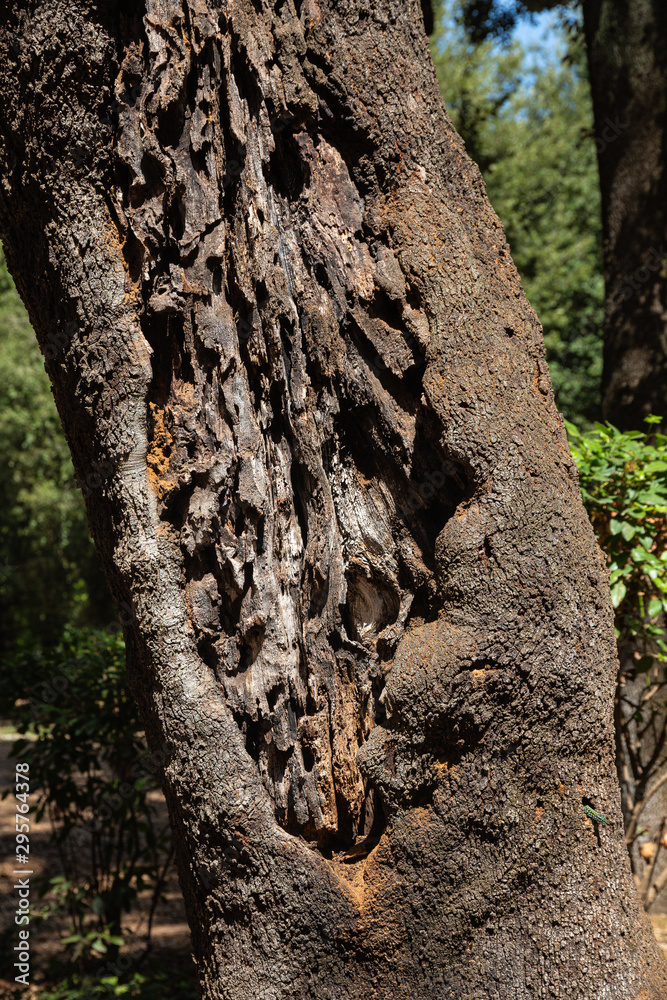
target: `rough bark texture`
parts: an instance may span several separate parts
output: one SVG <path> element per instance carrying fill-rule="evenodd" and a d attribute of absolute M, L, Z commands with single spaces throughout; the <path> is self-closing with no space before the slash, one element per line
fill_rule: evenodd
<path fill-rule="evenodd" d="M 667 4 L 661 0 L 584 0 L 584 18 L 594 112 L 602 201 L 606 295 L 606 311 L 604 327 L 603 415 L 622 429 L 646 429 L 642 419 L 650 413 L 667 416 Z"/>
<path fill-rule="evenodd" d="M 148 0 L 147 5 L 46 0 L 1 13 L 2 132 L 0 213 L 8 259 L 38 332 L 78 472 L 87 483 L 90 522 L 116 597 L 134 609 L 127 631 L 130 675 L 164 776 L 203 997 L 240 998 L 657 998 L 667 995 L 667 977 L 647 920 L 635 901 L 624 844 L 613 752 L 614 639 L 606 571 L 579 497 L 577 478 L 550 389 L 539 325 L 521 289 L 499 222 L 441 104 L 417 0 L 285 0 Z M 597 830 L 582 812 L 589 799 L 616 824 Z"/>

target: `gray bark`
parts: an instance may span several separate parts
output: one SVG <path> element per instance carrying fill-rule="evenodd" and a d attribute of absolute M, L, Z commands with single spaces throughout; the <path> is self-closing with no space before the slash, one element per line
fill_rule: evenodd
<path fill-rule="evenodd" d="M 91 526 L 115 596 L 134 610 L 126 631 L 130 677 L 163 775 L 202 993 L 206 998 L 617 998 L 666 996 L 667 976 L 647 919 L 636 904 L 624 843 L 613 751 L 612 709 L 616 659 L 607 573 L 580 500 L 576 474 L 551 391 L 539 325 L 524 296 L 498 220 L 441 104 L 417 0 L 375 6 L 362 0 L 289 1 L 148 0 L 145 11 L 126 3 L 49 0 L 1 12 L 0 218 L 10 266 L 37 330 L 79 476 L 98 462 L 108 471 L 86 496 Z M 616 823 L 597 831 L 583 813 L 586 798 Z"/>

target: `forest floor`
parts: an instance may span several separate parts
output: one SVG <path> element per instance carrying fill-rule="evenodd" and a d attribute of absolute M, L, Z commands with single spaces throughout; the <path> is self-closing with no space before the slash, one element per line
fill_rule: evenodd
<path fill-rule="evenodd" d="M 164 900 L 157 905 L 152 926 L 150 954 L 146 955 L 146 933 L 150 903 L 150 891 L 140 894 L 138 906 L 126 916 L 122 931 L 127 944 L 123 949 L 137 969 L 150 977 L 151 970 L 158 969 L 167 974 L 174 988 L 173 993 L 165 988 L 164 997 L 183 998 L 195 996 L 194 971 L 190 954 L 190 938 L 176 873 L 172 865 L 168 873 Z M 16 906 L 14 848 L 15 805 L 13 795 L 0 800 L 0 941 L 3 945 L 0 961 L 0 999 L 5 1000 L 19 996 L 12 971 L 12 951 L 17 938 L 14 917 Z M 51 917 L 30 927 L 31 987 L 27 990 L 20 988 L 20 1000 L 39 1000 L 58 985 L 57 972 L 67 974 L 64 951 L 60 938 L 66 931 L 67 921 L 62 917 Z M 33 881 L 39 875 L 51 877 L 63 874 L 58 851 L 50 840 L 50 822 L 44 817 L 40 822 L 30 819 L 30 869 Z M 14 787 L 14 762 L 10 757 L 11 745 L 16 736 L 9 726 L 0 725 L 0 795 Z M 654 933 L 663 950 L 667 953 L 667 913 L 651 916 Z M 159 792 L 153 794 L 159 822 L 167 823 L 166 806 Z M 41 902 L 31 899 L 31 907 Z M 191 979 L 192 991 L 187 987 Z"/>
<path fill-rule="evenodd" d="M 164 997 L 196 997 L 194 968 L 190 952 L 190 936 L 176 873 L 172 863 L 167 873 L 164 897 L 155 910 L 150 939 L 150 951 L 146 955 L 146 935 L 151 898 L 149 889 L 140 894 L 137 906 L 123 920 L 123 934 L 126 944 L 121 951 L 132 960 L 130 967 L 150 977 L 152 970 L 158 969 L 167 974 L 172 984 L 192 982 L 192 990 L 164 990 Z M 0 941 L 3 947 L 0 957 L 0 998 L 12 998 L 18 994 L 12 966 L 15 959 L 11 956 L 17 940 L 14 918 L 18 895 L 12 887 L 19 876 L 15 876 L 15 801 L 12 794 L 0 800 Z M 68 922 L 63 916 L 53 916 L 30 924 L 31 989 L 19 988 L 21 1000 L 37 1000 L 48 993 L 68 971 L 61 938 L 67 931 Z M 58 850 L 51 841 L 51 824 L 45 815 L 38 823 L 31 814 L 30 831 L 30 853 L 31 889 L 38 876 L 54 877 L 63 874 Z M 12 743 L 17 737 L 10 726 L 0 724 L 0 796 L 14 788 L 14 760 L 9 756 Z M 157 826 L 168 823 L 166 805 L 160 793 L 153 792 Z M 43 905 L 35 890 L 30 897 L 31 910 Z M 31 806 L 37 805 L 38 793 L 31 782 Z"/>

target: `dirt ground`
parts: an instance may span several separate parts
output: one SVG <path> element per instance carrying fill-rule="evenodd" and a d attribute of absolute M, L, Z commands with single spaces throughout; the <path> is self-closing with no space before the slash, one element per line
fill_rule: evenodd
<path fill-rule="evenodd" d="M 15 942 L 11 933 L 16 905 L 16 894 L 12 887 L 16 878 L 14 857 L 15 813 L 14 800 L 13 793 L 0 801 L 1 836 L 0 869 L 0 939 L 12 942 L 0 961 L 0 998 L 13 996 L 16 987 L 11 970 L 14 959 L 7 956 Z M 180 969 L 189 969 L 189 930 L 186 922 L 182 899 L 173 866 L 169 873 L 165 901 L 158 905 L 153 923 L 151 955 L 159 960 L 162 954 L 172 967 L 177 960 Z M 40 984 L 45 984 L 49 963 L 62 949 L 59 939 L 66 927 L 62 921 L 51 919 L 40 926 L 30 927 L 31 963 L 31 981 L 34 987 L 21 995 L 27 1000 L 40 997 Z M 49 841 L 50 825 L 45 817 L 39 824 L 31 817 L 29 869 L 34 876 L 45 874 L 52 877 L 61 873 L 57 850 Z M 127 915 L 123 931 L 129 954 L 136 958 L 143 952 L 148 913 L 149 894 L 145 893 L 137 910 Z M 14 762 L 8 754 L 15 735 L 10 727 L 0 724 L 0 795 L 5 791 L 14 792 Z M 663 950 L 667 953 L 667 914 L 651 916 L 655 935 Z M 166 808 L 159 793 L 154 793 L 156 804 L 166 823 Z M 32 798 L 32 804 L 36 804 L 36 791 Z"/>
<path fill-rule="evenodd" d="M 9 756 L 11 745 L 16 736 L 10 726 L 0 723 L 0 796 L 7 791 L 9 795 L 0 801 L 0 940 L 9 944 L 0 958 L 0 997 L 13 996 L 17 985 L 13 980 L 12 966 L 15 959 L 8 957 L 18 940 L 12 930 L 18 895 L 12 887 L 19 876 L 15 876 L 15 838 L 14 762 Z M 154 918 L 151 937 L 151 959 L 159 962 L 162 955 L 169 959 L 169 967 L 179 960 L 181 969 L 189 970 L 191 964 L 189 928 L 186 921 L 182 898 L 173 864 L 169 870 L 164 901 L 158 904 Z M 40 924 L 30 924 L 31 980 L 34 988 L 22 994 L 26 999 L 39 996 L 39 986 L 46 983 L 49 964 L 54 958 L 62 957 L 61 935 L 66 931 L 66 922 L 57 918 L 51 918 Z M 31 880 L 40 875 L 52 877 L 62 874 L 57 850 L 50 841 L 50 824 L 45 816 L 38 824 L 31 814 L 30 829 L 30 864 L 24 867 L 33 873 Z M 145 892 L 140 896 L 138 908 L 125 916 L 123 935 L 127 943 L 124 950 L 136 960 L 145 950 L 145 938 L 151 893 Z M 166 822 L 166 807 L 161 795 L 157 792 L 153 794 L 159 822 Z M 38 796 L 35 784 L 31 782 L 31 806 L 36 805 Z M 31 907 L 40 905 L 41 901 L 31 892 Z"/>

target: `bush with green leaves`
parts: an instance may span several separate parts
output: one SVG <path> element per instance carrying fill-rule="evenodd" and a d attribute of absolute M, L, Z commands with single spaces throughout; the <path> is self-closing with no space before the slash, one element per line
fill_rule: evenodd
<path fill-rule="evenodd" d="M 151 918 L 164 883 L 165 865 L 171 857 L 169 827 L 158 824 L 150 793 L 156 786 L 135 703 L 129 694 L 125 669 L 124 643 L 122 636 L 90 630 L 68 629 L 59 645 L 47 652 L 20 648 L 4 665 L 0 691 L 6 704 L 13 701 L 12 717 L 19 733 L 24 735 L 13 746 L 13 755 L 29 764 L 37 820 L 46 814 L 52 823 L 52 840 L 57 846 L 63 872 L 43 887 L 46 897 L 43 914 L 67 913 L 71 925 L 62 940 L 73 963 L 83 968 L 92 957 L 115 953 L 123 943 L 121 919 L 143 889 L 152 889 Z"/>
<path fill-rule="evenodd" d="M 661 850 L 667 849 L 667 809 L 663 797 L 667 776 L 667 437 L 658 433 L 631 431 L 623 434 L 611 425 L 596 424 L 592 431 L 584 433 L 568 423 L 570 446 L 579 471 L 582 495 L 599 542 L 608 560 L 620 664 L 615 701 L 616 757 L 621 788 L 626 842 L 636 883 L 645 908 L 649 909 L 667 884 L 667 865 L 657 865 Z M 648 417 L 648 425 L 660 424 L 660 417 Z"/>
<path fill-rule="evenodd" d="M 95 978 L 78 976 L 72 976 L 56 987 L 41 993 L 40 1000 L 114 1000 L 121 997 L 125 1000 L 183 1000 L 196 1000 L 197 992 L 193 975 L 186 975 L 181 968 L 166 970 L 162 967 L 148 965 L 140 971 L 135 970 L 125 975 L 110 974 Z"/>
<path fill-rule="evenodd" d="M 667 662 L 667 639 L 663 617 L 667 607 L 667 436 L 634 431 L 622 433 L 610 425 L 596 424 L 592 431 L 584 434 L 568 422 L 567 427 L 572 453 L 579 470 L 581 493 L 599 542 L 608 559 L 612 602 L 616 611 L 617 637 L 621 651 L 628 643 L 641 653 L 635 668 L 636 672 L 648 672 L 655 663 Z M 648 423 L 660 423 L 660 417 L 648 417 Z"/>
<path fill-rule="evenodd" d="M 133 962 L 121 972 L 103 969 L 101 974 L 89 975 L 73 974 L 57 984 L 40 987 L 39 1000 L 116 1000 L 120 998 L 127 1000 L 197 1000 L 195 978 L 190 969 L 182 965 L 179 953 L 172 953 L 168 956 L 154 957 L 146 961 L 140 960 L 140 968 Z M 3 998 L 11 996 L 12 1000 L 24 1000 L 26 992 L 24 987 L 18 987 L 10 993 L 3 993 Z"/>

